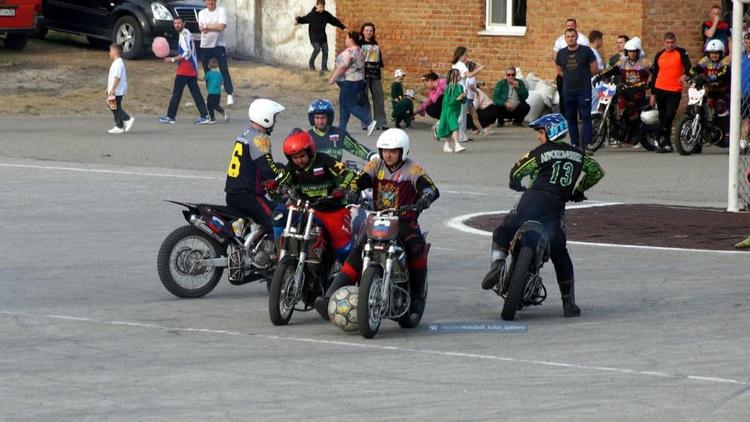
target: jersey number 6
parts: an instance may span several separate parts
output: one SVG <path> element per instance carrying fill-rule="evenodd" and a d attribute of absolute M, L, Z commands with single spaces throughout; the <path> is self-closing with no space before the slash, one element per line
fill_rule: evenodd
<path fill-rule="evenodd" d="M 243 153 L 243 146 L 241 142 L 237 142 L 234 149 L 227 172 L 227 176 L 234 178 L 238 177 L 240 173 L 240 158 Z"/>

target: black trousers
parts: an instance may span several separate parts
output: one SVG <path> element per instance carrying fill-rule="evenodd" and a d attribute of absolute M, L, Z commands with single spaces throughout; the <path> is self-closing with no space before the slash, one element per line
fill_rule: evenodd
<path fill-rule="evenodd" d="M 121 103 L 122 103 L 123 96 L 116 96 L 116 109 L 112 111 L 114 118 L 115 123 L 118 128 L 124 128 L 124 121 L 130 120 L 131 117 L 126 113 L 122 107 Z"/>
<path fill-rule="evenodd" d="M 215 116 L 214 111 L 218 111 L 220 113 L 225 113 L 224 109 L 220 106 L 221 94 L 207 94 L 207 107 L 209 115 L 211 120 L 215 120 Z"/>
<path fill-rule="evenodd" d="M 498 113 L 497 108 L 494 104 L 482 109 L 477 109 L 477 114 L 479 118 L 480 123 L 483 129 L 490 126 L 497 121 Z M 471 130 L 476 130 L 473 120 L 468 112 L 467 114 L 467 128 Z"/>
<path fill-rule="evenodd" d="M 177 112 L 185 86 L 187 85 L 189 89 L 194 102 L 202 118 L 208 115 L 204 99 L 198 85 L 196 77 L 177 75 L 174 82 L 173 90 L 168 109 L 167 116 L 174 120 L 176 116 Z"/>
<path fill-rule="evenodd" d="M 565 202 L 560 198 L 544 191 L 529 190 L 524 193 L 515 208 L 506 216 L 501 224 L 493 231 L 493 248 L 508 250 L 510 242 L 521 225 L 527 221 L 532 220 L 540 222 L 545 228 L 549 237 L 551 249 L 550 257 L 554 266 L 559 284 L 566 283 L 574 279 L 573 265 L 567 249 L 564 221 Z"/>
<path fill-rule="evenodd" d="M 529 104 L 524 101 L 520 101 L 522 102 L 513 110 L 508 110 L 505 105 L 496 105 L 497 109 L 497 115 L 498 123 L 500 126 L 504 125 L 505 119 L 509 118 L 513 119 L 513 122 L 517 124 L 521 124 L 526 116 L 530 110 Z"/>
<path fill-rule="evenodd" d="M 217 61 L 221 75 L 222 75 L 224 88 L 227 94 L 229 95 L 233 94 L 233 86 L 230 74 L 229 74 L 225 47 L 219 46 L 211 48 L 199 48 L 199 57 L 201 58 L 204 74 L 209 71 L 208 65 L 211 58 L 215 58 Z"/>
<path fill-rule="evenodd" d="M 264 196 L 251 193 L 243 193 L 226 193 L 226 202 L 228 206 L 237 210 L 241 215 L 250 217 L 256 223 L 262 227 L 264 233 L 269 235 L 269 240 L 274 238 L 272 214 L 277 204 L 270 201 Z"/>
<path fill-rule="evenodd" d="M 426 114 L 433 118 L 438 119 L 439 121 L 442 109 L 443 95 L 439 96 L 441 97 L 438 97 L 437 101 L 429 106 L 425 109 Z"/>
<path fill-rule="evenodd" d="M 315 61 L 319 53 L 322 52 L 322 56 L 321 71 L 327 71 L 328 52 L 328 48 L 327 41 L 311 41 L 312 47 L 313 45 L 313 50 L 309 59 L 309 67 L 311 70 L 315 70 Z"/>
<path fill-rule="evenodd" d="M 671 146 L 671 139 L 672 127 L 681 99 L 681 92 L 673 92 L 665 91 L 654 88 L 652 92 L 655 97 L 659 116 L 660 123 L 664 136 L 665 144 Z"/>
<path fill-rule="evenodd" d="M 564 117 L 565 113 L 565 110 L 563 96 L 563 80 L 562 76 L 558 75 L 556 77 L 556 83 L 557 89 L 559 96 L 559 113 L 563 115 Z"/>

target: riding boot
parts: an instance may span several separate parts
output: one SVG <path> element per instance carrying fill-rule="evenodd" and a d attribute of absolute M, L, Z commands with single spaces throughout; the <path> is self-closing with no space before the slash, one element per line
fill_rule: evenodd
<path fill-rule="evenodd" d="M 499 283 L 505 263 L 505 259 L 508 253 L 498 248 L 493 243 L 493 248 L 491 252 L 491 264 L 489 272 L 486 274 L 481 283 L 481 287 L 485 290 L 489 290 Z"/>
<path fill-rule="evenodd" d="M 327 310 L 330 299 L 337 290 L 351 284 L 351 280 L 349 276 L 343 272 L 339 272 L 328 287 L 324 295 L 315 299 L 314 303 L 314 307 L 324 320 L 329 320 L 328 312 Z"/>
<path fill-rule="evenodd" d="M 558 282 L 561 294 L 563 307 L 564 317 L 576 317 L 580 316 L 581 312 L 580 308 L 576 305 L 575 300 L 574 280 L 569 280 L 567 281 L 560 281 Z"/>
<path fill-rule="evenodd" d="M 426 286 L 427 268 L 416 270 L 411 271 L 409 280 L 411 292 L 411 301 L 409 311 L 405 316 L 401 318 L 401 326 L 404 328 L 413 328 L 419 325 L 426 305 Z"/>

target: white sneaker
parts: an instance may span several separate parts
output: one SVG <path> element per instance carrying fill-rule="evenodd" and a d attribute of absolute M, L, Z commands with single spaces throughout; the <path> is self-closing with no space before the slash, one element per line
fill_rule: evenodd
<path fill-rule="evenodd" d="M 232 94 L 228 94 L 227 97 L 227 106 L 231 106 L 234 105 L 233 95 Z"/>
<path fill-rule="evenodd" d="M 374 119 L 367 127 L 367 136 L 371 136 L 376 127 L 377 123 Z"/>
<path fill-rule="evenodd" d="M 126 131 L 122 128 L 121 128 L 116 127 L 116 126 L 109 130 L 108 129 L 108 133 L 113 134 L 121 134 L 125 132 Z"/>
<path fill-rule="evenodd" d="M 135 118 L 135 117 L 131 115 L 129 120 L 124 121 L 124 131 L 127 132 L 130 130 L 134 122 Z"/>
<path fill-rule="evenodd" d="M 632 149 L 641 149 L 642 147 L 640 143 L 641 142 L 634 144 L 632 147 Z"/>
<path fill-rule="evenodd" d="M 223 119 L 225 123 L 229 121 L 230 119 L 230 115 L 228 111 L 226 110 L 225 110 Z"/>
<path fill-rule="evenodd" d="M 453 151 L 453 150 L 450 146 L 448 142 L 445 142 L 443 145 L 443 152 L 452 153 Z"/>
<path fill-rule="evenodd" d="M 455 147 L 454 152 L 458 153 L 466 150 L 467 149 L 460 144 L 456 144 Z"/>

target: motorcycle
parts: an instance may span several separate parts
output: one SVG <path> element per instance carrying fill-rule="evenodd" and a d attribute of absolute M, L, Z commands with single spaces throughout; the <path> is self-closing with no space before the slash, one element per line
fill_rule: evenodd
<path fill-rule="evenodd" d="M 363 273 L 361 277 L 359 289 L 358 320 L 360 334 L 365 338 L 373 338 L 377 333 L 384 318 L 396 320 L 401 327 L 411 327 L 408 322 L 411 300 L 411 293 L 409 283 L 409 275 L 405 251 L 398 239 L 400 213 L 407 211 L 418 211 L 414 205 L 397 208 L 391 208 L 379 211 L 372 211 L 368 216 L 365 228 L 366 242 L 363 251 Z M 427 283 L 425 279 L 425 300 L 427 295 Z M 426 249 L 429 254 L 430 243 L 426 243 Z"/>
<path fill-rule="evenodd" d="M 724 146 L 724 131 L 716 122 L 714 118 L 713 99 L 706 99 L 706 87 L 698 80 L 694 79 L 689 82 L 690 86 L 688 90 L 688 104 L 685 115 L 679 122 L 677 126 L 677 142 L 674 144 L 680 155 L 689 155 L 695 153 L 701 153 L 704 145 L 708 146 L 713 145 Z"/>
<path fill-rule="evenodd" d="M 589 152 L 594 152 L 603 146 L 606 141 L 609 146 L 621 145 L 623 138 L 620 120 L 622 111 L 617 101 L 624 86 L 605 80 L 599 82 L 594 88 L 599 101 L 599 109 L 592 117 L 592 124 L 593 130 L 592 141 L 588 148 Z M 658 114 L 655 126 L 650 114 L 643 112 L 648 110 L 648 106 L 641 107 L 639 132 L 641 136 L 639 142 L 644 149 L 651 151 L 657 149 L 659 136 L 658 127 Z"/>
<path fill-rule="evenodd" d="M 320 201 L 332 198 L 326 197 L 312 202 L 297 198 L 287 205 L 286 223 L 280 241 L 280 258 L 273 275 L 270 286 L 269 303 L 269 318 L 274 325 L 286 325 L 295 310 L 306 312 L 312 310 L 316 298 L 323 295 L 332 278 L 339 269 L 328 240 L 323 231 L 323 227 L 314 222 L 315 205 Z M 300 308 L 296 307 L 300 301 L 304 305 Z"/>
<path fill-rule="evenodd" d="M 264 281 L 268 284 L 274 271 L 275 255 L 273 239 L 267 239 L 260 227 L 249 219 L 239 216 L 234 209 L 222 205 L 200 204 L 172 201 L 166 201 L 188 208 L 182 212 L 189 224 L 175 229 L 163 242 L 158 253 L 157 264 L 158 274 L 163 285 L 172 294 L 181 298 L 195 298 L 204 296 L 216 287 L 225 269 L 228 269 L 228 281 L 234 285 L 240 285 L 255 281 Z"/>
<path fill-rule="evenodd" d="M 547 292 L 540 273 L 542 267 L 550 258 L 550 245 L 549 238 L 541 222 L 531 220 L 524 223 L 516 232 L 510 246 L 509 253 L 498 284 L 493 289 L 504 301 L 501 316 L 503 320 L 510 321 L 514 319 L 516 312 L 526 307 L 534 305 L 540 305 L 547 298 Z"/>

